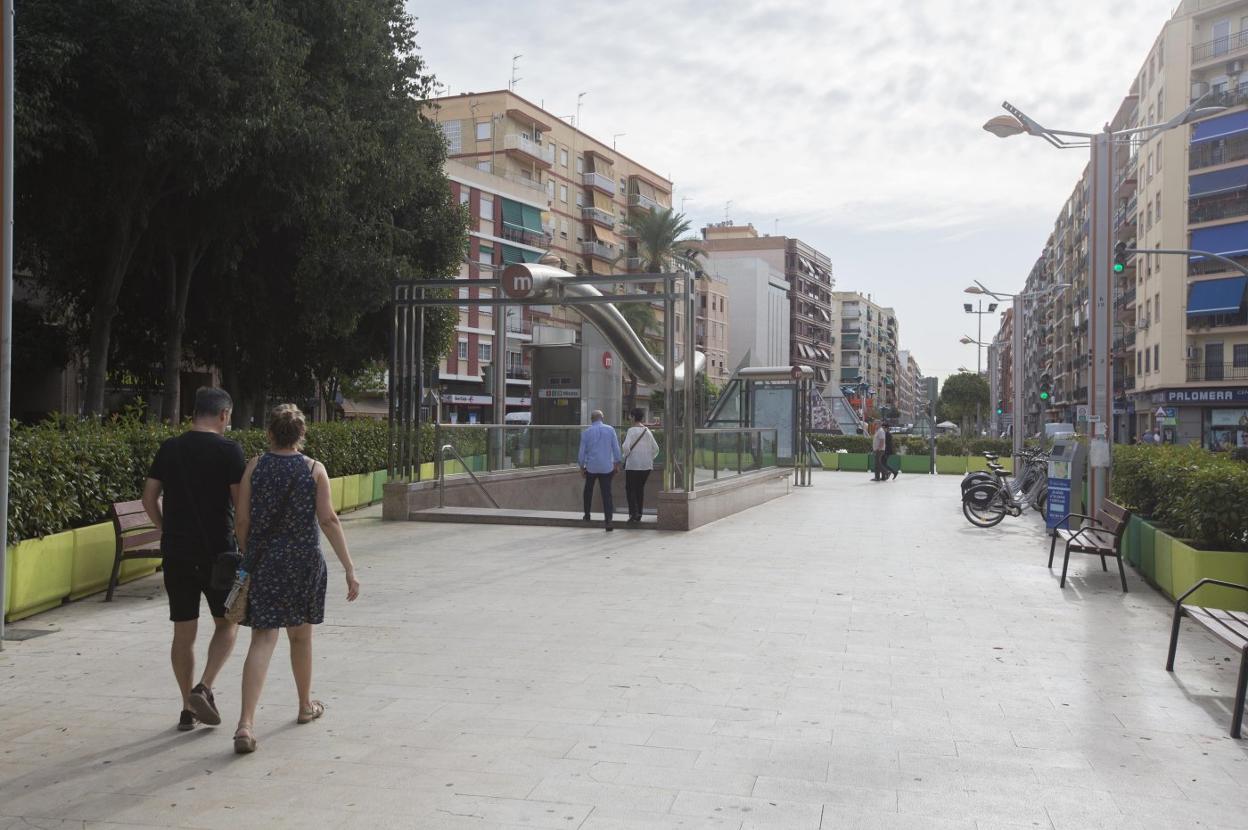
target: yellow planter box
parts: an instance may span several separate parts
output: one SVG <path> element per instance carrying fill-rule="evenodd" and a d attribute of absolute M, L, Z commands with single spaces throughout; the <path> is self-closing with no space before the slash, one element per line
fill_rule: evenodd
<path fill-rule="evenodd" d="M 342 484 L 342 505 L 338 508 L 340 512 L 353 509 L 359 505 L 359 480 L 357 476 L 353 475 L 349 475 L 341 478 Z"/>
<path fill-rule="evenodd" d="M 142 558 L 123 561 L 119 574 L 119 584 L 130 582 L 153 574 L 160 568 L 163 562 L 162 558 Z"/>
<path fill-rule="evenodd" d="M 388 479 L 388 472 L 384 470 L 372 473 L 370 486 L 371 496 L 371 502 L 379 502 L 383 500 L 384 494 L 384 486 Z"/>
<path fill-rule="evenodd" d="M 73 564 L 74 535 L 71 530 L 38 539 L 25 540 L 6 550 L 6 570 L 9 587 L 5 612 L 6 620 L 17 620 L 60 605 L 71 592 Z"/>
<path fill-rule="evenodd" d="M 115 555 L 115 532 L 111 521 L 73 530 L 74 541 L 70 599 L 77 599 L 106 589 Z"/>
<path fill-rule="evenodd" d="M 344 498 L 344 479 L 340 478 L 330 478 L 331 498 L 332 507 L 336 512 L 341 512 L 343 508 Z"/>

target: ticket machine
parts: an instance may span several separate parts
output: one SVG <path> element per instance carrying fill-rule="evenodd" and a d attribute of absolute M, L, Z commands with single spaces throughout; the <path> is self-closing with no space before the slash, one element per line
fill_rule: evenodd
<path fill-rule="evenodd" d="M 1047 527 L 1050 531 L 1058 527 L 1069 528 L 1068 520 L 1071 513 L 1083 513 L 1083 491 L 1084 477 L 1087 459 L 1087 447 L 1073 432 L 1054 436 L 1048 468 L 1048 504 Z"/>

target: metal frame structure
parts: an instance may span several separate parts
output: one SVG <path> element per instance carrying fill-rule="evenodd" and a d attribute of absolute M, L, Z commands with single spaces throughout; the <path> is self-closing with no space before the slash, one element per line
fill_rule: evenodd
<path fill-rule="evenodd" d="M 389 366 L 389 476 L 397 480 L 420 480 L 420 426 L 431 419 L 423 409 L 425 395 L 424 308 L 469 305 L 495 307 L 552 305 L 585 306 L 662 301 L 665 307 L 663 377 L 665 408 L 663 428 L 668 463 L 664 463 L 664 491 L 693 491 L 694 485 L 695 398 L 692 388 L 696 372 L 688 370 L 679 420 L 675 405 L 677 386 L 675 354 L 676 336 L 674 320 L 677 303 L 683 304 L 685 365 L 691 369 L 696 351 L 693 276 L 681 273 L 609 275 L 575 275 L 547 265 L 534 266 L 555 279 L 551 293 L 516 296 L 517 276 L 531 289 L 530 264 L 516 263 L 504 269 L 502 279 L 423 279 L 393 282 L 391 300 L 394 307 Z M 614 286 L 623 283 L 660 283 L 664 284 L 662 292 L 629 294 L 601 293 L 595 296 L 568 296 L 566 286 L 587 285 Z M 492 289 L 493 297 L 471 299 L 437 295 L 467 286 Z M 495 406 L 499 422 L 503 406 Z M 678 440 L 678 419 L 680 452 L 673 452 Z M 499 386 L 496 371 L 495 396 Z"/>

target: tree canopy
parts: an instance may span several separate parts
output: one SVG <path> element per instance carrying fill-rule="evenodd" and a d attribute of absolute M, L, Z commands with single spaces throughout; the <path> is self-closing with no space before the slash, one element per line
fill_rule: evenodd
<path fill-rule="evenodd" d="M 184 364 L 219 366 L 241 416 L 261 408 L 273 394 L 303 400 L 386 356 L 390 283 L 397 278 L 452 276 L 466 250 L 466 216 L 451 199 L 441 135 L 421 111 L 434 83 L 417 51 L 415 23 L 397 0 L 19 0 L 17 254 L 48 307 L 61 309 L 87 364 L 86 411 L 103 412 L 110 373 L 163 378 L 165 417 L 177 417 L 177 377 Z M 427 311 L 427 355 L 441 356 L 454 338 L 455 311 Z"/>
<path fill-rule="evenodd" d="M 965 426 L 976 417 L 977 411 L 981 416 L 987 414 L 990 394 L 987 381 L 978 373 L 964 372 L 949 376 L 942 385 L 938 401 L 938 418 L 942 420 L 950 420 Z"/>

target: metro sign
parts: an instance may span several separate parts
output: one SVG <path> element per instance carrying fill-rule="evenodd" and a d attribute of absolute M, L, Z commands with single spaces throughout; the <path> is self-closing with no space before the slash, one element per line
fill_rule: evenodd
<path fill-rule="evenodd" d="M 513 299 L 524 299 L 531 296 L 533 289 L 533 280 L 527 269 L 523 265 L 513 264 L 504 270 L 501 277 L 502 288 L 505 295 Z"/>

